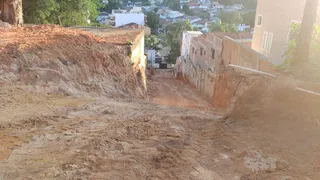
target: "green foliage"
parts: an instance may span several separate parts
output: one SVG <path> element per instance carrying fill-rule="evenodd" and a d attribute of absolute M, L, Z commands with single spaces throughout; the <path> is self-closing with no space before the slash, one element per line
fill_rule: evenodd
<path fill-rule="evenodd" d="M 242 4 L 246 7 L 244 8 L 252 9 L 256 9 L 257 5 L 257 1 L 259 0 L 223 0 L 218 2 L 224 5 L 240 4 Z M 215 1 L 217 0 L 212 0 Z"/>
<path fill-rule="evenodd" d="M 188 5 L 186 4 L 184 5 L 183 6 L 182 11 L 186 14 L 192 16 L 193 15 L 193 11 L 191 10 L 190 9 Z"/>
<path fill-rule="evenodd" d="M 167 43 L 170 47 L 171 48 L 169 58 L 169 62 L 174 63 L 175 63 L 176 59 L 180 54 L 180 42 L 182 39 L 182 35 L 183 31 L 189 31 L 193 30 L 192 27 L 191 23 L 187 20 L 183 21 L 179 21 L 169 25 L 167 28 L 168 32 L 167 31 L 166 39 Z"/>
<path fill-rule="evenodd" d="M 58 14 L 60 7 L 56 0 L 39 0 L 35 1 L 31 0 L 24 0 L 23 3 L 23 9 L 24 19 L 25 23 L 42 24 L 54 23 L 58 23 Z"/>
<path fill-rule="evenodd" d="M 156 28 L 159 24 L 159 19 L 160 21 L 159 17 L 155 12 L 151 11 L 149 13 L 148 11 L 147 18 L 147 25 L 151 28 Z"/>
<path fill-rule="evenodd" d="M 97 10 L 101 5 L 99 0 L 23 0 L 24 12 L 24 19 L 26 23 L 39 24 L 58 24 L 59 22 L 58 17 L 60 16 L 63 25 L 86 25 L 88 24 L 87 20 L 89 19 L 94 22 L 98 14 Z"/>
<path fill-rule="evenodd" d="M 238 32 L 238 31 L 237 27 L 233 24 L 223 23 L 220 19 L 217 23 L 213 23 L 209 24 L 209 26 L 208 27 L 210 32 Z"/>
<path fill-rule="evenodd" d="M 180 11 L 181 10 L 180 5 L 180 0 L 164 0 L 164 5 L 168 6 L 169 8 L 173 10 Z"/>
<path fill-rule="evenodd" d="M 250 27 L 254 27 L 256 12 L 254 11 L 250 11 L 252 12 L 249 12 L 242 14 L 242 19 L 243 19 L 242 23 L 248 25 L 250 25 Z"/>
<path fill-rule="evenodd" d="M 291 26 L 290 31 L 289 42 L 287 50 L 285 53 L 286 58 L 285 62 L 279 67 L 284 67 L 288 66 L 292 64 L 294 59 L 293 56 L 295 52 L 297 47 L 297 43 L 296 42 L 299 35 L 301 24 L 299 23 L 293 23 Z M 320 28 L 317 24 L 316 26 L 315 24 L 314 29 L 311 44 L 311 51 L 310 49 L 311 54 L 311 58 L 314 56 L 318 56 L 320 52 Z"/>
<path fill-rule="evenodd" d="M 197 14 L 194 14 L 202 19 L 208 19 L 206 20 L 210 19 L 210 14 L 206 11 L 202 11 L 198 12 Z"/>
<path fill-rule="evenodd" d="M 241 15 L 240 12 L 235 11 L 229 12 L 223 11 L 219 13 L 218 18 L 223 22 L 221 23 L 232 24 L 241 24 L 243 20 Z"/>
<path fill-rule="evenodd" d="M 160 44 L 160 40 L 156 37 L 158 36 L 152 35 L 147 35 L 149 36 L 145 36 L 145 47 L 146 47 L 156 50 L 160 50 L 159 46 Z"/>
<path fill-rule="evenodd" d="M 122 1 L 120 0 L 108 0 L 108 3 L 104 9 L 109 13 L 111 13 L 113 9 L 118 9 L 122 7 Z"/>

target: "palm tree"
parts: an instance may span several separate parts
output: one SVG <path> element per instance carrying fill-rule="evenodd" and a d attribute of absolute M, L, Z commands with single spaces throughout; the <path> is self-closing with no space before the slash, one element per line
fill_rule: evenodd
<path fill-rule="evenodd" d="M 22 4 L 22 0 L 0 0 L 0 10 L 1 12 L 0 16 L 0 20 L 4 21 L 16 26 L 22 26 L 23 24 Z"/>
<path fill-rule="evenodd" d="M 303 62 L 308 61 L 310 52 L 310 46 L 312 39 L 313 29 L 316 19 L 319 0 L 307 0 L 306 3 L 304 10 L 303 18 L 299 34 L 297 41 L 297 47 L 294 55 L 294 59 L 298 62 Z"/>

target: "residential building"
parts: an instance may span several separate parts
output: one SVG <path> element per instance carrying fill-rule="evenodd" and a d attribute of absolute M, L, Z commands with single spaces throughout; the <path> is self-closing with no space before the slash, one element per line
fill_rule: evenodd
<path fill-rule="evenodd" d="M 187 16 L 185 17 L 187 21 L 188 19 L 191 24 L 192 24 L 198 21 L 201 21 L 202 19 L 196 16 Z"/>
<path fill-rule="evenodd" d="M 217 9 L 224 9 L 225 6 L 221 4 L 217 1 L 213 2 L 212 3 L 212 8 Z"/>
<path fill-rule="evenodd" d="M 160 19 L 165 19 L 170 20 L 175 22 L 176 21 L 180 19 L 184 18 L 185 15 L 182 13 L 178 11 L 174 11 L 169 9 L 163 8 L 165 9 L 159 9 L 157 13 L 159 15 Z"/>
<path fill-rule="evenodd" d="M 180 0 L 181 9 L 183 6 L 183 5 L 187 4 L 192 0 Z"/>
<path fill-rule="evenodd" d="M 200 29 L 202 33 L 203 32 L 205 33 L 209 31 L 208 26 L 209 21 L 205 20 L 199 20 L 201 21 L 197 21 L 193 23 L 192 22 L 192 26 Z"/>
<path fill-rule="evenodd" d="M 250 26 L 245 24 L 239 24 L 238 27 L 237 27 L 239 32 L 248 31 L 250 30 Z"/>
<path fill-rule="evenodd" d="M 113 10 L 111 15 L 109 15 L 109 24 L 112 26 L 117 27 L 125 25 L 130 23 L 134 23 L 143 26 L 145 25 L 146 19 L 145 15 L 142 13 L 142 9 L 138 7 L 135 7 L 130 10 Z"/>
<path fill-rule="evenodd" d="M 213 32 L 215 33 L 211 33 L 203 34 L 197 37 L 192 38 L 190 48 L 190 54 L 189 54 L 191 61 L 195 62 L 198 64 L 205 66 L 209 68 L 214 72 L 215 72 L 218 65 L 221 61 L 221 55 L 223 48 L 223 38 L 227 36 L 228 37 L 238 41 L 241 42 L 244 40 L 251 39 L 253 34 L 245 32 L 241 33 L 233 33 Z"/>
<path fill-rule="evenodd" d="M 119 28 L 134 29 L 142 29 L 144 30 L 144 34 L 146 35 L 150 35 L 151 33 L 151 28 L 146 26 L 142 26 L 135 23 L 128 23 L 130 24 L 126 24 L 118 27 Z"/>
<path fill-rule="evenodd" d="M 96 20 L 101 24 L 109 25 L 109 13 L 104 12 L 100 12 L 100 13 L 97 18 Z"/>
<path fill-rule="evenodd" d="M 181 53 L 181 57 L 183 57 L 184 59 L 188 59 L 192 58 L 190 57 L 191 53 L 190 52 L 191 42 L 192 38 L 197 37 L 203 34 L 199 31 L 186 31 L 184 32 L 183 33 L 182 38 Z"/>
<path fill-rule="evenodd" d="M 209 8 L 213 5 L 212 4 L 211 0 L 199 0 L 201 4 L 201 6 L 208 8 Z"/>
<path fill-rule="evenodd" d="M 173 21 L 170 21 L 165 19 L 161 19 L 160 18 L 159 23 L 161 26 L 162 27 L 157 28 L 157 33 L 165 33 L 167 29 L 167 26 L 173 23 L 171 22 Z"/>
<path fill-rule="evenodd" d="M 290 34 L 290 28 L 292 23 L 300 23 L 302 19 L 306 0 L 296 0 L 293 2 L 290 0 L 258 0 L 255 24 L 253 36 L 252 49 L 268 57 L 272 63 L 278 65 L 283 63 L 286 58 L 285 53 L 288 47 L 289 40 Z M 318 14 L 317 21 L 319 25 L 319 12 Z"/>
<path fill-rule="evenodd" d="M 164 0 L 155 0 L 155 4 L 158 5 L 162 5 L 164 2 Z"/>

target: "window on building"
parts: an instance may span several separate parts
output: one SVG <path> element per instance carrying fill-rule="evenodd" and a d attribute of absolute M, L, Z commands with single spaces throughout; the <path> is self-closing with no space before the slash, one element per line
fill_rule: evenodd
<path fill-rule="evenodd" d="M 265 32 L 263 34 L 262 45 L 261 43 L 261 48 L 267 52 L 270 52 L 271 50 L 273 38 L 273 33 Z"/>
<path fill-rule="evenodd" d="M 257 18 L 257 24 L 255 25 L 259 26 L 263 26 L 262 25 L 263 16 L 262 15 L 258 15 Z"/>
<path fill-rule="evenodd" d="M 193 46 L 192 49 L 192 53 L 195 54 L 195 50 Z"/>
<path fill-rule="evenodd" d="M 204 51 L 204 55 L 206 55 L 206 51 Z"/>
<path fill-rule="evenodd" d="M 204 55 L 203 54 L 203 48 L 200 48 L 200 56 Z"/>
<path fill-rule="evenodd" d="M 215 57 L 215 49 L 212 48 L 211 51 L 211 56 L 213 60 Z"/>

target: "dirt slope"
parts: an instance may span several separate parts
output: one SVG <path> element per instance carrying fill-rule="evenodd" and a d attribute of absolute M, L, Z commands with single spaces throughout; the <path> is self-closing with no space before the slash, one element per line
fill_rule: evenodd
<path fill-rule="evenodd" d="M 16 83 L 21 83 L 34 91 L 53 93 L 76 96 L 93 95 L 123 96 L 132 97 L 145 97 L 144 90 L 139 83 L 139 79 L 134 75 L 135 73 L 125 46 L 117 46 L 109 44 L 103 40 L 88 33 L 77 30 L 66 29 L 55 26 L 34 26 L 36 27 L 15 28 L 5 33 L 0 34 L 0 49 L 1 75 L 0 82 L 5 84 Z"/>
<path fill-rule="evenodd" d="M 236 80 L 244 80 L 243 83 L 224 82 L 229 76 L 222 77 L 216 88 L 221 91 L 225 88 L 226 92 L 214 95 L 221 101 L 213 105 L 227 106 L 230 102 L 234 103 L 234 109 L 225 117 L 210 104 L 213 99 L 207 99 L 189 85 L 174 79 L 170 72 L 158 72 L 148 81 L 150 100 L 132 98 L 146 95 L 142 91 L 123 48 L 108 44 L 90 34 L 73 30 L 63 30 L 57 27 L 42 26 L 37 30 L 25 28 L 22 33 L 19 29 L 9 30 L 9 34 L 0 34 L 8 41 L 2 41 L 0 59 L 1 63 L 0 80 L 2 87 L 0 91 L 0 179 L 11 180 L 40 179 L 106 179 L 118 180 L 147 179 L 156 180 L 160 179 L 223 180 L 257 180 L 261 179 L 272 180 L 317 180 L 320 176 L 319 151 L 320 147 L 319 96 L 306 94 L 291 88 L 305 83 L 282 79 L 262 78 L 258 76 L 242 76 Z M 234 87 L 238 87 L 238 93 L 233 93 Z M 19 37 L 20 41 L 16 42 L 15 36 Z"/>

